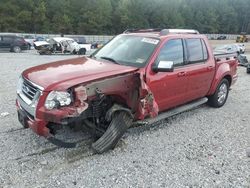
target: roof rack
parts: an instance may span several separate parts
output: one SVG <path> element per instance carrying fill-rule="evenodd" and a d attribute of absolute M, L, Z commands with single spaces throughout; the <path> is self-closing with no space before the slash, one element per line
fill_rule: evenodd
<path fill-rule="evenodd" d="M 196 30 L 188 29 L 167 29 L 155 28 L 151 28 L 149 29 L 128 29 L 123 32 L 124 33 L 139 33 L 156 32 L 160 32 L 160 34 L 161 36 L 173 33 L 178 34 L 186 33 L 187 34 L 198 34 L 200 33 Z"/>
<path fill-rule="evenodd" d="M 160 28 L 151 28 L 149 29 L 128 29 L 123 32 L 124 33 L 137 33 L 152 32 L 159 32 L 163 30 Z"/>
<path fill-rule="evenodd" d="M 196 30 L 188 29 L 163 29 L 162 31 L 161 29 L 160 35 L 163 36 L 161 35 L 166 35 L 171 33 L 180 34 L 184 33 L 189 34 L 198 34 L 200 33 Z"/>

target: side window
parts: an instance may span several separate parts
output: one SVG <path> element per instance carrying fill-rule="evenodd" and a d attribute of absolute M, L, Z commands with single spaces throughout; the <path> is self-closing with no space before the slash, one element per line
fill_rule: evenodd
<path fill-rule="evenodd" d="M 10 42 L 14 39 L 11 37 L 7 36 L 3 36 L 3 41 L 6 42 Z"/>
<path fill-rule="evenodd" d="M 20 42 L 24 40 L 20 37 L 16 37 L 15 40 L 16 41 Z"/>
<path fill-rule="evenodd" d="M 203 54 L 203 49 L 202 44 L 200 39 L 186 39 L 187 49 L 189 53 L 188 56 L 189 63 L 195 63 L 204 61 Z"/>
<path fill-rule="evenodd" d="M 174 62 L 174 66 L 180 66 L 184 64 L 183 56 L 184 58 L 183 51 L 183 47 L 182 40 L 180 39 L 172 39 L 174 40 L 169 40 L 162 48 L 158 56 L 158 61 L 172 61 Z"/>

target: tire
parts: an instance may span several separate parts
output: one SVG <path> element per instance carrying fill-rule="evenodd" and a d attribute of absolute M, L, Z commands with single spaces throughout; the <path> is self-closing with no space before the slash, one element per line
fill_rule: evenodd
<path fill-rule="evenodd" d="M 100 154 L 114 148 L 120 139 L 129 127 L 131 125 L 132 121 L 131 117 L 129 116 L 127 112 L 119 111 L 121 112 L 116 112 L 113 116 L 113 118 L 109 126 L 105 132 L 97 141 L 92 144 L 92 148 L 95 152 Z"/>
<path fill-rule="evenodd" d="M 73 50 L 72 54 L 75 55 L 77 54 L 76 50 Z"/>
<path fill-rule="evenodd" d="M 13 50 L 15 53 L 20 53 L 21 52 L 21 48 L 19 46 L 15 46 L 14 45 Z"/>
<path fill-rule="evenodd" d="M 85 55 L 86 53 L 86 49 L 85 48 L 81 48 L 80 50 L 79 48 L 78 54 L 81 55 Z"/>
<path fill-rule="evenodd" d="M 228 80 L 224 78 L 223 80 L 222 78 L 222 80 L 217 87 L 216 91 L 215 92 L 212 96 L 209 96 L 208 100 L 208 104 L 213 107 L 218 108 L 222 107 L 225 103 L 228 97 L 229 89 L 229 82 Z"/>
<path fill-rule="evenodd" d="M 250 68 L 247 68 L 246 71 L 246 73 L 250 74 Z"/>

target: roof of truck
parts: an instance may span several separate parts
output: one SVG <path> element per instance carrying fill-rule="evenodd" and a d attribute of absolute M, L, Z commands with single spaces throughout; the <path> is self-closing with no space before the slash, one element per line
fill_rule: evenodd
<path fill-rule="evenodd" d="M 205 36 L 200 34 L 199 33 L 197 30 L 181 29 L 161 29 L 163 30 L 157 29 L 140 29 L 138 30 L 127 30 L 123 33 L 129 35 L 134 35 L 146 37 L 162 39 L 166 38 L 168 36 L 181 36 L 179 35 L 193 37 L 198 37 L 200 38 Z"/>

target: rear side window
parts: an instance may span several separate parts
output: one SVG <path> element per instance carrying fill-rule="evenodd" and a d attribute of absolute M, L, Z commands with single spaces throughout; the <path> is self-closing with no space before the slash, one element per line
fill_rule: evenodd
<path fill-rule="evenodd" d="M 13 37 L 5 36 L 3 36 L 3 41 L 6 42 L 11 42 L 13 39 Z"/>
<path fill-rule="evenodd" d="M 180 39 L 172 39 L 174 40 L 169 40 L 162 48 L 160 52 L 158 57 L 158 61 L 172 61 L 174 62 L 174 66 L 180 66 L 184 64 L 183 56 L 184 58 L 183 51 L 183 47 L 182 40 Z"/>
<path fill-rule="evenodd" d="M 20 42 L 24 41 L 24 38 L 20 37 L 16 37 L 15 40 L 16 41 Z"/>
<path fill-rule="evenodd" d="M 208 53 L 207 48 L 205 42 L 201 39 L 186 39 L 186 43 L 188 52 L 188 64 L 203 62 L 207 60 L 208 58 Z"/>
<path fill-rule="evenodd" d="M 202 44 L 200 39 L 187 39 L 186 41 L 188 53 L 188 57 L 189 63 L 194 63 L 203 61 L 203 51 Z"/>

